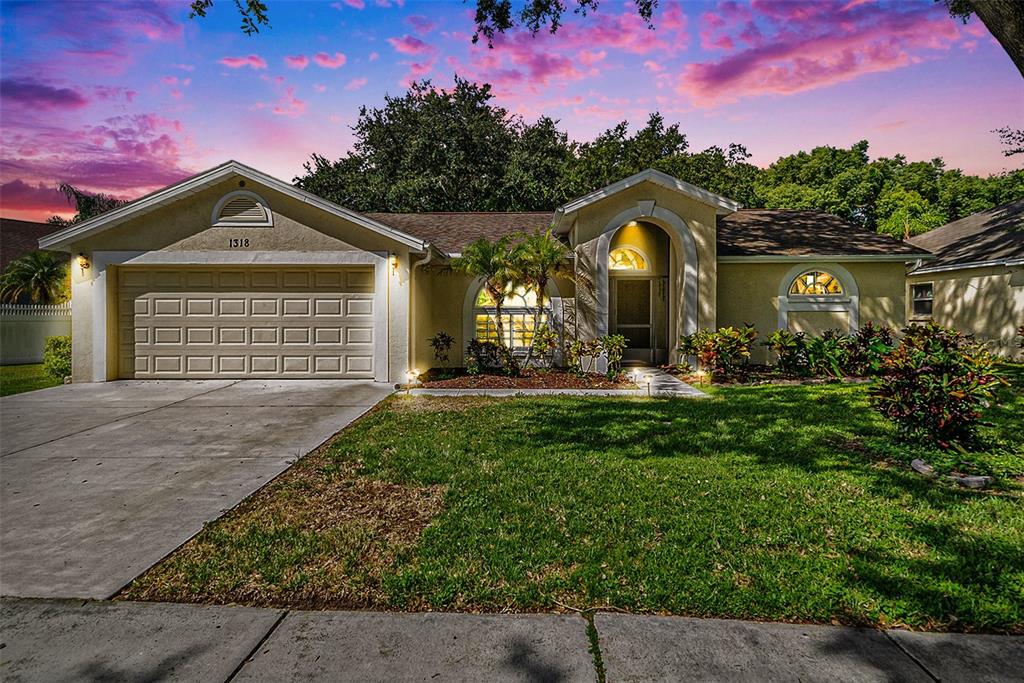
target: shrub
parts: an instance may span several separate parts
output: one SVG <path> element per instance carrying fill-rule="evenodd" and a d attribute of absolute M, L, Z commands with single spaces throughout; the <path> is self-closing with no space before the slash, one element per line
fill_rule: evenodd
<path fill-rule="evenodd" d="M 882 366 L 884 356 L 894 348 L 894 343 L 892 330 L 885 326 L 877 327 L 869 321 L 855 333 L 848 336 L 845 341 L 846 351 L 845 365 L 844 369 L 847 374 L 857 376 L 865 376 L 877 374 Z"/>
<path fill-rule="evenodd" d="M 54 378 L 62 381 L 72 374 L 72 345 L 70 336 L 55 336 L 46 338 L 44 348 L 44 372 Z"/>
<path fill-rule="evenodd" d="M 465 362 L 468 374 L 478 374 L 483 371 L 488 370 L 500 369 L 502 365 L 503 350 L 497 343 L 490 341 L 484 341 L 474 338 L 467 344 Z"/>
<path fill-rule="evenodd" d="M 777 354 L 777 367 L 784 372 L 800 374 L 806 374 L 809 370 L 809 363 L 807 353 L 807 336 L 802 332 L 793 333 L 787 330 L 778 330 L 768 336 L 764 344 L 772 351 Z"/>
<path fill-rule="evenodd" d="M 1019 339 L 1018 346 L 1024 351 L 1024 325 L 1021 325 L 1017 331 L 1017 335 Z"/>
<path fill-rule="evenodd" d="M 750 356 L 750 350 L 759 333 L 751 326 L 745 326 L 741 328 L 724 327 L 716 331 L 704 330 L 680 337 L 678 352 L 685 356 L 696 356 L 700 368 L 711 372 L 713 377 L 717 379 L 736 376 L 741 373 L 745 364 Z"/>
<path fill-rule="evenodd" d="M 583 357 L 598 357 L 602 351 L 601 342 L 595 339 L 585 341 L 576 339 L 568 344 L 566 350 L 566 365 L 570 370 L 579 374 L 584 374 L 594 369 L 592 367 L 583 367 Z"/>
<path fill-rule="evenodd" d="M 442 366 L 449 362 L 449 353 L 451 348 L 455 341 L 453 337 L 442 330 L 433 337 L 428 340 L 433 350 L 435 358 Z"/>
<path fill-rule="evenodd" d="M 840 377 L 844 375 L 848 362 L 847 340 L 846 336 L 836 330 L 826 330 L 821 337 L 810 337 L 807 341 L 807 355 L 809 368 L 813 374 L 823 376 Z"/>
<path fill-rule="evenodd" d="M 621 369 L 621 363 L 624 352 L 628 345 L 627 340 L 623 335 L 616 334 L 603 336 L 598 339 L 601 350 L 605 353 L 608 363 L 607 375 L 611 378 L 618 374 Z"/>
<path fill-rule="evenodd" d="M 884 357 L 881 376 L 870 390 L 871 401 L 879 411 L 894 422 L 903 437 L 934 441 L 943 448 L 972 441 L 984 410 L 996 402 L 998 386 L 1006 383 L 997 371 L 997 361 L 986 349 L 972 338 L 933 323 L 923 326 L 913 325 L 903 330 L 904 335 L 899 345 Z"/>
<path fill-rule="evenodd" d="M 545 324 L 541 324 L 538 328 L 533 337 L 532 342 L 532 354 L 538 359 L 549 359 L 552 353 L 558 348 L 559 340 L 559 335 L 553 328 Z"/>

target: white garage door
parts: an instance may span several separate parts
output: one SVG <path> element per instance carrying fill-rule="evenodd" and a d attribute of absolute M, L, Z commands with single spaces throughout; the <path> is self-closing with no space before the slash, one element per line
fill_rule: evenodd
<path fill-rule="evenodd" d="M 373 268 L 163 268 L 122 268 L 119 273 L 120 376 L 127 378 L 374 378 L 375 313 L 374 286 Z"/>

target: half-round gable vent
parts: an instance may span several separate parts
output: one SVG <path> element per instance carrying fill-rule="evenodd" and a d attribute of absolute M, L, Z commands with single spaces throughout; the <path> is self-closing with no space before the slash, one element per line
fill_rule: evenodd
<path fill-rule="evenodd" d="M 219 201 L 214 213 L 213 224 L 218 225 L 241 225 L 264 226 L 272 225 L 272 215 L 264 200 L 252 192 L 238 191 L 225 196 Z"/>

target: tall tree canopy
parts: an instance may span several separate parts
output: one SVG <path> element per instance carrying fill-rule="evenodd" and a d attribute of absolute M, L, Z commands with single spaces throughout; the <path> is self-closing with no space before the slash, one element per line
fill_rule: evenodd
<path fill-rule="evenodd" d="M 456 77 L 454 88 L 444 90 L 434 87 L 428 79 L 412 85 L 403 97 L 386 97 L 383 108 L 361 108 L 354 130 L 355 148 L 345 157 L 333 162 L 315 154 L 305 165 L 306 173 L 295 180 L 297 186 L 357 210 L 401 211 L 481 211 L 546 209 L 559 202 L 563 166 L 572 154 L 566 135 L 558 130 L 555 122 L 545 117 L 530 125 L 492 103 L 491 86 L 480 86 Z"/>
<path fill-rule="evenodd" d="M 667 124 L 660 113 L 652 113 L 643 127 L 633 133 L 624 121 L 584 143 L 571 142 L 556 121 L 544 116 L 530 124 L 494 104 L 490 88 L 456 78 L 454 88 L 442 90 L 425 81 L 413 85 L 402 97 L 387 97 L 381 109 L 362 108 L 355 127 L 355 149 L 335 162 L 315 154 L 295 182 L 304 189 L 359 211 L 506 211 L 551 210 L 563 202 L 648 168 L 654 168 L 752 207 L 777 208 L 814 208 L 834 213 L 853 222 L 903 238 L 975 212 L 1024 197 L 1024 170 L 982 178 L 946 169 L 942 158 L 911 163 L 901 155 L 870 160 L 867 140 L 845 148 L 823 146 L 783 157 L 763 170 L 751 164 L 745 146 L 734 143 L 693 153 L 678 124 Z"/>

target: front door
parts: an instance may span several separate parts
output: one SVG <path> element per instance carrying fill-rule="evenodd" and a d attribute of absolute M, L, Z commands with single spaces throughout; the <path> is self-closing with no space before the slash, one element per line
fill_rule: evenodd
<path fill-rule="evenodd" d="M 655 362 L 653 336 L 653 319 L 652 280 L 648 278 L 618 278 L 614 281 L 613 333 L 625 336 L 628 345 L 623 360 L 627 361 L 647 363 Z"/>

